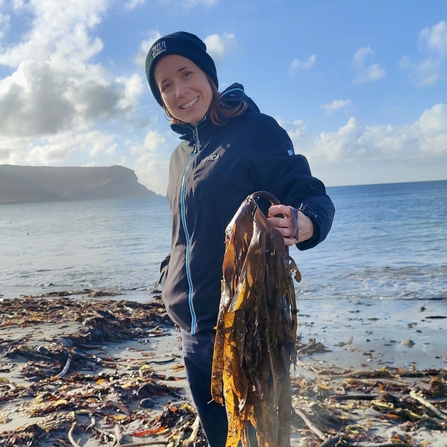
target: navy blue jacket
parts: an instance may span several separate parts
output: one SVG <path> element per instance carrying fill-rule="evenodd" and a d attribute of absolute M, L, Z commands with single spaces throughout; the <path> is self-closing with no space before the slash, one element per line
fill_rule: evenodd
<path fill-rule="evenodd" d="M 257 107 L 243 92 L 242 86 L 235 84 L 222 94 L 227 102 L 241 101 L 242 96 L 249 105 L 246 112 L 221 126 L 214 125 L 205 117 L 197 126 L 173 124 L 172 129 L 180 134 L 183 141 L 171 155 L 167 195 L 170 206 L 172 222 L 172 243 L 170 255 L 162 265 L 162 296 L 171 319 L 185 330 L 193 333 L 214 328 L 217 318 L 221 291 L 222 265 L 224 254 L 225 229 L 242 202 L 249 194 L 262 190 L 272 193 L 284 204 L 298 208 L 305 204 L 304 212 L 314 223 L 314 237 L 297 245 L 300 250 L 309 249 L 324 240 L 330 230 L 334 214 L 334 208 L 322 182 L 312 176 L 306 158 L 301 155 L 295 155 L 292 143 L 286 131 L 271 117 L 261 113 Z"/>

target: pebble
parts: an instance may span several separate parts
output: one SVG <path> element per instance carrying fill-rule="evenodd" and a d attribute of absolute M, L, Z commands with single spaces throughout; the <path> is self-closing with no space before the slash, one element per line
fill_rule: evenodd
<path fill-rule="evenodd" d="M 401 341 L 401 343 L 402 345 L 407 347 L 411 347 L 415 345 L 415 342 L 409 339 L 405 339 Z"/>

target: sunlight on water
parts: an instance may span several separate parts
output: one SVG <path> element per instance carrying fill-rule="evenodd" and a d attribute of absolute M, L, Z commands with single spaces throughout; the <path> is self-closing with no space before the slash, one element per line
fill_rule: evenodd
<path fill-rule="evenodd" d="M 447 181 L 385 185 L 375 185 L 327 188 L 336 206 L 336 216 L 332 230 L 327 239 L 316 248 L 303 252 L 293 249 L 291 253 L 300 268 L 303 278 L 297 289 L 299 299 L 336 299 L 351 298 L 374 299 L 447 299 Z M 0 206 L 0 294 L 6 297 L 63 290 L 75 290 L 85 288 L 104 288 L 145 298 L 158 278 L 159 265 L 169 251 L 170 241 L 170 223 L 168 202 L 164 196 L 149 199 L 9 205 Z"/>

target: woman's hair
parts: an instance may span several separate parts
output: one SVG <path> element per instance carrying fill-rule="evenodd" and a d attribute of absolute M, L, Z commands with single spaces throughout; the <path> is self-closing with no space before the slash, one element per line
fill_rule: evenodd
<path fill-rule="evenodd" d="M 229 107 L 223 104 L 221 100 L 221 95 L 218 91 L 216 86 L 210 77 L 205 73 L 212 90 L 213 96 L 208 113 L 210 121 L 217 126 L 223 126 L 231 119 L 241 115 L 247 110 L 247 103 L 244 99 L 233 107 Z M 163 103 L 163 108 L 167 117 L 170 118 L 170 124 L 183 123 L 183 122 L 173 117 L 169 112 Z"/>

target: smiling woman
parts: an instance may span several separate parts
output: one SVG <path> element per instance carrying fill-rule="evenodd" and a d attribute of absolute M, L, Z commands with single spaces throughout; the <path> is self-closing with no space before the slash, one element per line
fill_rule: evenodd
<path fill-rule="evenodd" d="M 167 195 L 170 205 L 172 229 L 171 251 L 162 264 L 162 296 L 171 319 L 180 326 L 185 369 L 193 398 L 210 447 L 225 447 L 228 431 L 226 409 L 211 399 L 211 376 L 216 324 L 221 294 L 221 283 L 224 252 L 225 229 L 244 199 L 256 191 L 266 190 L 278 197 L 280 204 L 270 206 L 268 220 L 281 242 L 288 246 L 296 245 L 300 250 L 311 248 L 324 240 L 330 229 L 335 210 L 322 182 L 312 176 L 306 158 L 295 154 L 290 138 L 274 119 L 261 113 L 258 107 L 245 93 L 242 85 L 236 83 L 219 94 L 216 66 L 206 51 L 206 45 L 196 36 L 186 32 L 177 32 L 158 39 L 149 51 L 146 61 L 146 73 L 152 93 L 157 101 L 171 118 L 171 127 L 183 141 L 171 155 Z"/>
<path fill-rule="evenodd" d="M 168 113 L 171 117 L 180 121 L 191 124 L 195 126 L 204 117 L 212 102 L 213 94 L 210 83 L 206 75 L 194 62 L 180 55 L 168 55 L 161 60 L 156 66 L 154 75 L 157 86 L 160 90 L 162 99 Z"/>

